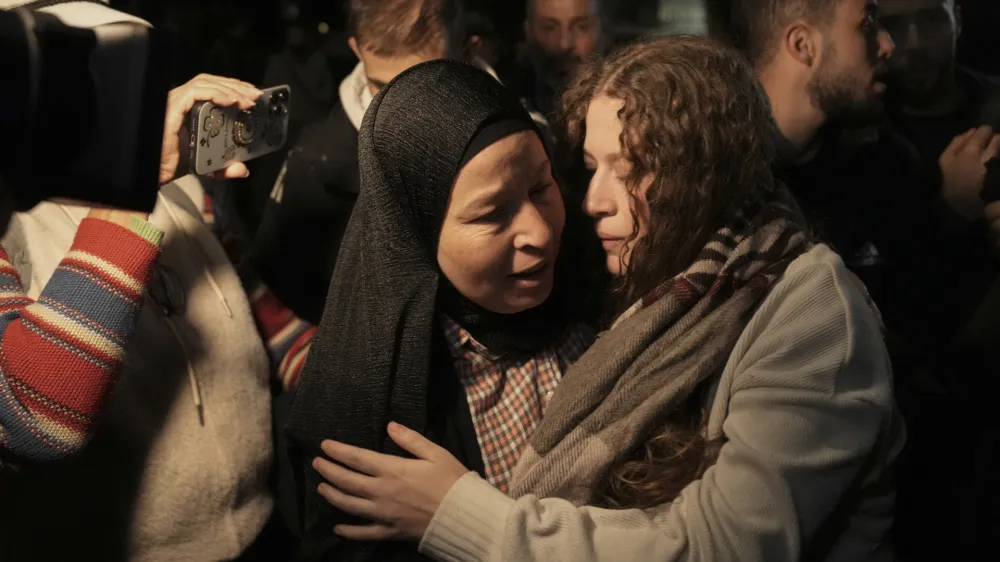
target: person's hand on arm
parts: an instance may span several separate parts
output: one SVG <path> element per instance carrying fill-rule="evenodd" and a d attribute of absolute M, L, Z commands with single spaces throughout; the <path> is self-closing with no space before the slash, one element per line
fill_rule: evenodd
<path fill-rule="evenodd" d="M 561 561 L 584 562 L 739 562 L 801 559 L 823 542 L 827 531 L 840 529 L 839 509 L 862 485 L 881 486 L 901 443 L 892 406 L 891 375 L 879 325 L 862 297 L 855 295 L 847 309 L 839 299 L 816 299 L 805 309 L 791 299 L 777 304 L 770 325 L 746 351 L 735 375 L 722 432 L 727 439 L 715 464 L 701 478 L 687 485 L 675 501 L 648 509 L 615 510 L 575 505 L 563 499 L 528 496 L 512 499 L 499 492 L 418 433 L 394 426 L 388 435 L 417 459 L 402 459 L 328 441 L 322 445 L 323 452 L 338 464 L 317 458 L 312 466 L 328 481 L 317 490 L 335 508 L 374 522 L 368 526 L 336 526 L 337 535 L 355 540 L 421 539 L 420 551 L 443 562 Z M 850 524 L 859 528 L 848 543 L 837 545 L 841 560 L 863 559 L 882 545 L 891 524 L 892 495 L 879 493 L 866 503 L 864 511 L 850 514 Z M 844 269 L 831 288 L 831 277 L 803 269 L 797 281 L 801 294 L 855 293 Z"/>
<path fill-rule="evenodd" d="M 423 536 L 435 513 L 454 483 L 469 471 L 449 452 L 412 430 L 395 423 L 389 423 L 388 430 L 389 437 L 403 449 L 414 455 L 417 459 L 407 459 L 375 452 L 328 440 L 322 443 L 323 452 L 341 465 L 322 458 L 314 458 L 313 467 L 328 483 L 321 484 L 316 491 L 331 504 L 347 513 L 374 521 L 372 525 L 362 526 L 338 525 L 333 532 L 347 539 L 356 540 L 417 539 Z"/>

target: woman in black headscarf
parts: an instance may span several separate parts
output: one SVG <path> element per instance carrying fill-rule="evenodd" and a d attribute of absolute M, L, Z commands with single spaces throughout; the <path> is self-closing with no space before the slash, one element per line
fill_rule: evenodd
<path fill-rule="evenodd" d="M 400 560 L 418 558 L 413 545 L 345 543 L 333 535 L 333 526 L 347 520 L 315 492 L 322 480 L 309 464 L 327 438 L 378 451 L 402 454 L 385 432 L 390 420 L 421 431 L 501 489 L 562 373 L 593 341 L 590 330 L 582 326 L 585 283 L 560 245 L 567 214 L 539 133 L 519 101 L 493 78 L 472 66 L 452 61 L 435 61 L 412 67 L 380 91 L 365 115 L 359 138 L 362 189 L 340 251 L 322 322 L 303 374 L 288 426 L 293 460 L 304 502 L 302 560 Z"/>

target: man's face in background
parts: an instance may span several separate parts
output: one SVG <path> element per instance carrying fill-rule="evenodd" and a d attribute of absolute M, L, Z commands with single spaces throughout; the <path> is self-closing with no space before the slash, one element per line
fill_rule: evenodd
<path fill-rule="evenodd" d="M 823 111 L 829 120 L 848 126 L 866 126 L 878 123 L 882 118 L 883 106 L 881 98 L 885 87 L 884 83 L 888 60 L 892 55 L 894 47 L 892 40 L 876 19 L 876 5 L 874 0 L 844 0 L 837 5 L 834 17 L 823 38 L 822 56 L 809 85 L 810 94 L 816 107 Z"/>
<path fill-rule="evenodd" d="M 890 76 L 893 92 L 905 101 L 918 104 L 933 102 L 941 93 L 954 69 L 957 39 L 960 33 L 959 15 L 954 0 L 881 0 L 879 6 L 881 23 L 891 35 L 896 45 L 896 50 L 890 61 Z"/>
<path fill-rule="evenodd" d="M 525 24 L 525 33 L 532 62 L 538 71 L 545 73 L 551 81 L 561 81 L 571 76 L 582 60 L 590 56 L 597 50 L 601 34 L 601 23 L 597 0 L 534 0 L 529 3 Z"/>

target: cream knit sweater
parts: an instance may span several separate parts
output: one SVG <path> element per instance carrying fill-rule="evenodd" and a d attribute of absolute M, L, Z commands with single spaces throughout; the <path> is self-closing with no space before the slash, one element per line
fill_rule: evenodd
<path fill-rule="evenodd" d="M 729 562 L 821 560 L 829 562 L 891 561 L 892 555 L 885 538 L 892 522 L 894 495 L 887 476 L 904 440 L 904 430 L 893 404 L 891 370 L 876 318 L 838 256 L 824 246 L 818 246 L 794 261 L 743 331 L 710 398 L 709 435 L 729 438 L 716 464 L 699 480 L 689 485 L 674 503 L 647 510 L 618 511 L 576 506 L 560 499 L 529 496 L 511 500 L 471 473 L 454 484 L 421 541 L 420 551 L 445 562 Z"/>
<path fill-rule="evenodd" d="M 267 483 L 272 456 L 268 361 L 238 275 L 200 214 L 204 195 L 196 178 L 190 175 L 162 188 L 159 203 L 148 221 L 166 233 L 159 265 L 163 282 L 154 277 L 149 290 L 178 308 L 167 317 L 148 296 L 127 352 L 125 367 L 92 442 L 70 463 L 24 474 L 3 502 L 17 518 L 5 521 L 0 532 L 1 551 L 26 554 L 0 556 L 5 562 L 83 560 L 153 562 L 210 561 L 235 559 L 256 537 L 272 512 L 272 499 Z M 78 222 L 88 209 L 43 203 L 30 212 L 17 217 L 4 243 L 32 296 L 38 295 L 71 242 Z"/>

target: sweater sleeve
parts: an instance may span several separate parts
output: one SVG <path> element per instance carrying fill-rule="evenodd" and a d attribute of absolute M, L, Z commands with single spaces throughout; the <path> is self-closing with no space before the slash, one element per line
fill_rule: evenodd
<path fill-rule="evenodd" d="M 272 363 L 272 372 L 285 391 L 295 388 L 311 347 L 312 340 L 317 330 L 316 327 L 300 319 L 273 294 L 265 284 L 258 282 L 249 293 L 250 304 Z"/>
<path fill-rule="evenodd" d="M 163 233 L 145 221 L 133 219 L 130 229 L 104 220 L 83 219 L 70 249 L 35 302 L 26 296 L 19 275 L 5 251 L 0 248 L 0 471 L 24 464 L 52 461 L 74 453 L 82 447 L 93 428 L 95 420 L 123 362 L 125 346 L 138 321 L 143 295 L 158 257 Z"/>
<path fill-rule="evenodd" d="M 825 263 L 803 276 L 784 284 L 797 294 L 772 294 L 757 314 L 774 314 L 748 346 L 739 352 L 723 434 L 728 438 L 715 465 L 699 480 L 686 487 L 674 502 L 647 510 L 612 510 L 575 506 L 561 499 L 541 499 L 531 496 L 511 500 L 471 473 L 459 480 L 442 503 L 421 542 L 421 551 L 445 562 L 489 561 L 616 562 L 656 560 L 662 562 L 788 561 L 801 559 L 820 543 L 829 548 L 823 533 L 832 526 L 837 506 L 860 482 L 871 462 L 883 462 L 879 436 L 894 421 L 888 363 L 875 318 L 841 271 L 833 275 Z M 865 539 L 849 546 L 839 545 L 839 560 L 862 560 L 879 546 L 891 521 L 892 497 L 851 512 L 844 525 L 863 525 Z M 843 293 L 851 293 L 846 307 Z"/>
<path fill-rule="evenodd" d="M 249 303 L 260 334 L 268 353 L 274 378 L 285 391 L 294 388 L 309 352 L 316 327 L 297 317 L 293 311 L 283 303 L 259 277 L 256 271 L 244 261 L 245 241 L 240 234 L 224 226 L 225 221 L 216 220 L 217 205 L 211 196 L 206 195 L 204 204 L 203 217 L 225 249 L 232 263 L 241 264 L 237 268 L 248 297 Z"/>

